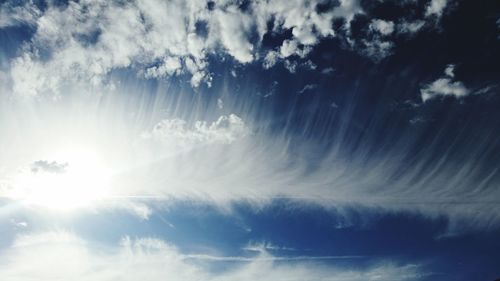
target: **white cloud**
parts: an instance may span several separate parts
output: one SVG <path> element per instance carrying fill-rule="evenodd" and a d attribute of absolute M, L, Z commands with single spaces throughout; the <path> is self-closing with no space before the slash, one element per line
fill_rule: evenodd
<path fill-rule="evenodd" d="M 18 221 L 14 219 L 11 219 L 10 221 L 16 228 L 20 229 L 24 229 L 28 227 L 28 223 L 24 221 Z"/>
<path fill-rule="evenodd" d="M 425 21 L 421 20 L 415 20 L 417 21 L 412 21 L 410 22 L 404 21 L 398 24 L 397 27 L 399 33 L 407 33 L 412 34 L 417 32 L 421 30 L 421 28 L 425 25 Z"/>
<path fill-rule="evenodd" d="M 294 55 L 304 58 L 318 42 L 325 38 L 336 36 L 332 22 L 337 19 L 345 19 L 345 24 L 342 29 L 348 41 L 354 40 L 350 33 L 350 24 L 356 14 L 364 13 L 358 0 L 340 0 L 339 5 L 327 11 L 317 12 L 317 6 L 323 1 L 279 0 L 251 2 L 245 10 L 241 9 L 236 1 L 217 2 L 211 11 L 204 0 L 175 1 L 143 0 L 130 2 L 86 1 L 70 1 L 67 7 L 56 7 L 49 3 L 45 11 L 41 12 L 31 3 L 24 6 L 14 6 L 8 2 L 1 7 L 0 27 L 20 23 L 28 23 L 36 27 L 36 33 L 21 51 L 21 55 L 12 62 L 11 69 L 14 93 L 22 96 L 31 97 L 41 94 L 58 96 L 65 91 L 68 84 L 77 84 L 82 91 L 93 91 L 94 87 L 106 83 L 108 74 L 116 69 L 131 68 L 148 78 L 161 78 L 184 73 L 192 74 L 191 85 L 198 88 L 203 82 L 210 86 L 212 77 L 207 69 L 209 55 L 230 55 L 236 62 L 244 64 L 262 59 L 262 51 L 267 52 L 262 61 L 265 68 L 270 68 L 279 61 Z M 371 30 L 384 37 L 395 32 L 410 33 L 418 32 L 425 23 L 421 20 L 397 23 L 374 19 L 370 25 Z M 361 54 L 379 59 L 389 55 L 393 46 L 392 42 L 377 38 L 371 42 L 365 37 Z M 264 35 L 269 32 L 281 33 L 285 30 L 291 30 L 291 37 L 274 50 L 263 50 L 261 46 Z M 443 0 L 432 0 L 426 8 L 426 15 L 441 15 L 447 3 Z M 200 23 L 206 26 L 205 34 L 198 34 L 197 27 Z M 273 22 L 273 30 L 268 30 L 268 22 Z M 354 49 L 359 47 L 351 44 Z"/>
<path fill-rule="evenodd" d="M 453 81 L 454 75 L 454 65 L 448 65 L 444 72 L 446 76 L 438 79 L 421 89 L 421 97 L 423 102 L 436 98 L 444 96 L 452 96 L 458 99 L 468 96 L 470 92 L 461 81 Z"/>
<path fill-rule="evenodd" d="M 31 1 L 27 1 L 22 5 L 11 3 L 13 2 L 6 1 L 0 5 L 0 28 L 5 28 L 5 27 L 21 25 L 21 24 L 34 25 L 41 12 Z"/>
<path fill-rule="evenodd" d="M 279 53 L 275 51 L 271 51 L 267 53 L 264 59 L 263 66 L 266 69 L 268 69 L 274 66 L 277 62 L 279 58 Z"/>
<path fill-rule="evenodd" d="M 239 11 L 237 7 L 231 6 L 224 11 L 218 10 L 213 13 L 213 17 L 219 20 L 214 24 L 219 32 L 220 39 L 223 45 L 235 59 L 243 63 L 247 63 L 253 61 L 254 57 L 252 53 L 254 47 L 248 40 L 251 29 L 253 24 L 251 15 L 245 14 Z"/>
<path fill-rule="evenodd" d="M 436 98 L 440 96 L 453 96 L 457 98 L 463 98 L 469 94 L 469 90 L 464 86 L 462 82 L 458 81 L 453 82 L 450 78 L 441 78 L 424 87 L 421 91 L 421 97 L 423 102 Z"/>
<path fill-rule="evenodd" d="M 446 76 L 447 76 L 451 78 L 453 78 L 454 77 L 455 65 L 450 64 L 450 65 L 447 66 L 444 72 Z"/>
<path fill-rule="evenodd" d="M 42 186 L 34 179 L 34 197 L 41 196 L 46 205 L 54 203 L 66 205 L 84 195 L 93 200 L 92 189 L 75 190 L 90 183 L 105 199 L 87 208 L 125 208 L 145 219 L 155 210 L 155 204 L 167 204 L 173 200 L 192 200 L 226 208 L 235 202 L 248 201 L 258 207 L 280 197 L 292 200 L 297 204 L 311 203 L 326 207 L 341 209 L 345 207 L 373 208 L 378 211 L 390 211 L 419 213 L 431 218 L 446 216 L 449 220 L 452 231 L 474 229 L 500 223 L 500 212 L 494 205 L 482 203 L 497 197 L 495 171 L 486 176 L 472 165 L 462 165 L 458 171 L 446 156 L 431 165 L 427 154 L 418 159 L 401 176 L 399 168 L 406 165 L 400 158 L 403 153 L 395 148 L 386 154 L 368 159 L 369 151 L 360 150 L 346 158 L 339 149 L 326 150 L 318 159 L 311 160 L 311 151 L 318 151 L 312 142 L 303 142 L 297 152 L 291 148 L 291 138 L 285 135 L 267 135 L 261 128 L 271 125 L 263 121 L 255 122 L 242 116 L 258 116 L 263 113 L 254 107 L 237 115 L 218 115 L 214 112 L 207 112 L 196 103 L 184 104 L 173 95 L 166 95 L 152 102 L 150 92 L 109 92 L 104 100 L 83 95 L 72 95 L 71 106 L 62 101 L 38 102 L 35 115 L 30 104 L 24 106 L 11 100 L 0 103 L 0 150 L 0 196 L 24 204 L 21 182 L 25 175 L 18 170 L 27 169 L 28 179 L 40 175 L 30 172 L 32 162 L 42 159 L 65 163 L 78 174 L 73 179 L 70 172 L 55 177 L 69 176 L 62 183 L 78 181 L 72 189 L 51 190 L 52 179 Z M 224 110 L 232 111 L 231 95 L 226 95 Z M 99 156 L 93 161 L 85 161 L 88 150 Z M 466 199 L 471 186 L 476 186 L 478 191 Z M 68 158 L 64 155 L 75 155 L 81 147 L 84 152 Z M 320 165 L 310 166 L 310 161 L 319 161 Z M 88 176 L 97 171 L 100 177 Z M 347 137 L 340 132 L 339 139 Z M 442 79 L 452 79 L 444 74 Z M 80 163 L 84 170 L 77 170 Z M 479 184 L 476 179 L 484 176 Z M 433 170 L 429 175 L 429 164 Z M 273 92 L 274 83 L 268 94 Z"/>
<path fill-rule="evenodd" d="M 391 21 L 386 21 L 378 19 L 374 19 L 370 24 L 370 28 L 373 30 L 378 32 L 383 35 L 389 35 L 393 33 L 395 29 L 395 24 Z"/>
<path fill-rule="evenodd" d="M 267 242 L 261 242 L 259 243 L 249 243 L 245 248 L 244 246 L 243 250 L 248 251 L 257 252 L 276 251 L 276 250 L 281 251 L 296 251 L 296 249 L 288 247 L 282 246 L 277 246 L 271 243 Z"/>
<path fill-rule="evenodd" d="M 190 127 L 185 120 L 179 119 L 162 120 L 156 125 L 154 127 L 151 133 L 146 134 L 144 137 L 158 139 L 162 141 L 169 141 L 174 140 L 182 146 L 190 146 L 198 144 L 216 143 L 229 144 L 247 135 L 249 131 L 242 119 L 234 114 L 230 114 L 229 116 L 221 116 L 215 121 L 211 123 L 207 123 L 206 121 L 196 121 L 193 126 Z"/>
<path fill-rule="evenodd" d="M 182 65 L 180 59 L 176 57 L 168 57 L 164 59 L 164 60 L 159 66 L 153 67 L 146 69 L 146 71 L 145 76 L 149 78 L 158 78 L 180 73 Z"/>
<path fill-rule="evenodd" d="M 211 78 L 207 71 L 207 56 L 213 54 L 228 54 L 240 63 L 248 63 L 257 59 L 262 38 L 266 32 L 281 32 L 286 29 L 292 29 L 292 38 L 281 46 L 281 59 L 296 54 L 303 58 L 321 38 L 333 36 L 332 21 L 337 18 L 346 18 L 348 23 L 354 14 L 362 12 L 356 0 L 340 0 L 340 6 L 323 13 L 316 12 L 317 1 L 288 1 L 280 0 L 252 2 L 246 10 L 242 10 L 233 2 L 217 3 L 213 10 L 209 10 L 205 1 L 200 0 L 180 1 L 143 0 L 132 2 L 109 2 L 104 0 L 88 1 L 71 2 L 65 7 L 55 7 L 50 4 L 42 14 L 31 5 L 6 9 L 10 4 L 3 4 L 2 14 L 15 10 L 9 17 L 0 17 L 4 26 L 17 21 L 29 22 L 36 27 L 36 33 L 18 58 L 12 61 L 11 70 L 15 93 L 28 97 L 43 94 L 60 95 L 68 84 L 79 84 L 81 90 L 91 91 L 95 86 L 106 82 L 106 75 L 118 68 L 133 68 L 148 78 L 159 78 L 182 73 L 186 70 L 192 74 L 191 84 L 196 87 L 203 83 L 210 83 Z M 206 34 L 197 34 L 196 25 L 202 23 L 206 25 Z M 274 20 L 274 31 L 267 30 L 267 22 Z M 269 68 L 273 63 L 270 56 L 265 61 Z M 255 31 L 259 37 L 255 41 Z"/>
<path fill-rule="evenodd" d="M 127 237 L 123 238 L 119 247 L 100 247 L 66 232 L 50 232 L 18 237 L 12 246 L 0 254 L 0 275 L 5 279 L 11 281 L 46 280 L 92 280 L 97 281 L 126 280 L 160 280 L 183 281 L 198 280 L 219 281 L 274 280 L 272 281 L 315 280 L 335 281 L 380 280 L 388 281 L 395 280 L 418 280 L 424 277 L 421 267 L 413 264 L 399 265 L 387 262 L 361 269 L 346 269 L 310 260 L 283 260 L 274 263 L 275 257 L 264 251 L 253 258 L 223 257 L 204 255 L 184 255 L 175 248 L 161 240 L 151 238 L 131 239 Z M 224 270 L 213 271 L 210 266 L 219 261 L 234 262 Z"/>
<path fill-rule="evenodd" d="M 436 15 L 435 16 L 439 17 L 437 18 L 441 17 L 441 16 L 443 12 L 446 7 L 447 3 L 448 0 L 431 0 L 426 9 L 425 15 L 428 16 Z"/>
<path fill-rule="evenodd" d="M 387 41 L 382 39 L 378 37 L 375 37 L 375 39 L 369 40 L 362 40 L 363 44 L 364 44 L 364 48 L 361 49 L 361 52 L 369 57 L 375 61 L 378 61 L 392 54 L 392 51 L 394 47 L 394 45 L 391 41 Z"/>
<path fill-rule="evenodd" d="M 287 70 L 291 73 L 295 73 L 297 68 L 298 64 L 296 61 L 292 61 L 287 59 L 287 60 L 284 61 L 284 65 Z"/>
<path fill-rule="evenodd" d="M 290 56 L 296 53 L 298 49 L 298 42 L 294 40 L 285 40 L 280 48 L 280 54 L 282 55 L 280 56 L 285 58 Z"/>
<path fill-rule="evenodd" d="M 395 44 L 388 37 L 393 34 L 400 35 L 395 32 L 400 32 L 394 22 L 378 19 L 372 19 L 369 25 L 365 35 L 358 38 L 348 38 L 348 41 L 354 49 L 358 49 L 358 52 L 370 58 L 374 61 L 377 62 L 386 57 L 392 54 Z"/>
<path fill-rule="evenodd" d="M 303 88 L 296 93 L 300 94 L 304 94 L 306 92 L 315 90 L 318 86 L 317 84 L 309 84 L 305 85 Z"/>

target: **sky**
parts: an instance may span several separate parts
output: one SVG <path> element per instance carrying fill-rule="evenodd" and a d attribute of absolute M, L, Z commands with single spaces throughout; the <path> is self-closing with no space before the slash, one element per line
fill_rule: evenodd
<path fill-rule="evenodd" d="M 317 280 L 334 281 L 377 280 L 495 280 L 500 277 L 500 9 L 499 1 L 445 0 L 110 0 L 0 0 L 0 279 L 10 281 L 45 280 L 139 280 L 282 281 Z"/>

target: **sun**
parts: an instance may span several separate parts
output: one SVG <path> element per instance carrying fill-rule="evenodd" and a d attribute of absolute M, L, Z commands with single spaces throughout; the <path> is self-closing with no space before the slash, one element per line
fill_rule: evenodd
<path fill-rule="evenodd" d="M 33 162 L 30 167 L 18 175 L 15 181 L 12 196 L 27 205 L 42 207 L 55 210 L 65 211 L 94 206 L 108 195 L 110 176 L 109 170 L 96 152 L 90 149 L 71 149 L 48 155 L 53 155 L 50 160 L 38 160 Z"/>

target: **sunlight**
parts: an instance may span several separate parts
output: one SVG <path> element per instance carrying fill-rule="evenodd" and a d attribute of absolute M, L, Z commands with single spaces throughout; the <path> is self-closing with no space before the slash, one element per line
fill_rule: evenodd
<path fill-rule="evenodd" d="M 13 191 L 12 197 L 16 198 L 25 204 L 33 206 L 38 206 L 61 211 L 71 210 L 84 207 L 92 207 L 100 200 L 107 196 L 109 184 L 109 169 L 107 169 L 96 153 L 91 150 L 73 149 L 54 154 L 53 159 L 57 159 L 57 161 L 47 162 L 38 161 L 33 164 L 30 170 L 24 171 L 16 178 Z"/>

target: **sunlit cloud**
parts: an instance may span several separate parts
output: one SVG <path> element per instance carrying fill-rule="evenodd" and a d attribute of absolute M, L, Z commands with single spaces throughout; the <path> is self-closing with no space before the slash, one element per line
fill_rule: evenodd
<path fill-rule="evenodd" d="M 303 0 L 238 1 L 234 0 L 32 1 L 7 0 L 0 3 L 0 224 L 0 277 L 8 281 L 49 280 L 398 280 L 456 279 L 453 271 L 460 263 L 460 273 L 487 272 L 477 278 L 493 279 L 494 237 L 500 228 L 500 192 L 498 98 L 498 16 L 490 0 L 478 5 L 466 1 L 424 0 L 407 1 Z"/>

